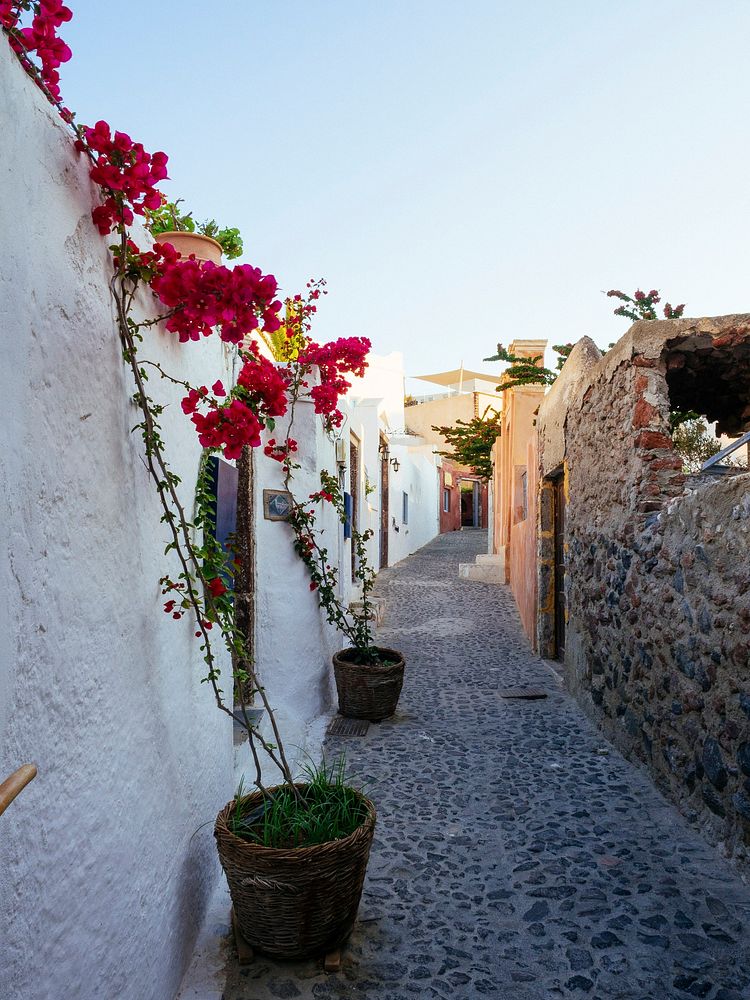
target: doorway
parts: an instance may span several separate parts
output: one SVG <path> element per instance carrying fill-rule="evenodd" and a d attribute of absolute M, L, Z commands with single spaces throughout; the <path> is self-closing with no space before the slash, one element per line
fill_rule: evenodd
<path fill-rule="evenodd" d="M 481 501 L 480 486 L 479 482 L 470 480 L 462 480 L 460 484 L 461 510 L 461 528 L 475 528 L 480 527 L 481 513 Z"/>
<path fill-rule="evenodd" d="M 564 476 L 560 475 L 553 482 L 553 520 L 554 542 L 554 625 L 555 655 L 558 660 L 564 660 L 566 631 L 565 598 L 565 499 Z"/>

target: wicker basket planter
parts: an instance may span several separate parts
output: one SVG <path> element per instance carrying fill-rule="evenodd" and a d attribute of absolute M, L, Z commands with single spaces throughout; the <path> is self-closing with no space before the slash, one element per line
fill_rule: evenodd
<path fill-rule="evenodd" d="M 237 923 L 247 943 L 260 952 L 283 959 L 298 960 L 326 953 L 340 946 L 350 934 L 355 921 L 373 837 L 376 815 L 372 802 L 362 796 L 367 812 L 366 821 L 351 834 L 340 840 L 306 847 L 270 848 L 249 843 L 230 832 L 228 821 L 235 802 L 230 802 L 218 815 L 214 829 L 221 864 L 226 875 Z M 245 799 L 250 809 L 263 800 L 258 791 Z"/>
<path fill-rule="evenodd" d="M 356 653 L 354 649 L 343 650 L 332 656 L 339 703 L 339 711 L 344 717 L 366 719 L 377 722 L 394 715 L 402 687 L 405 663 L 402 654 L 390 649 L 378 648 L 379 653 L 391 662 L 387 665 L 369 665 L 352 662 Z"/>

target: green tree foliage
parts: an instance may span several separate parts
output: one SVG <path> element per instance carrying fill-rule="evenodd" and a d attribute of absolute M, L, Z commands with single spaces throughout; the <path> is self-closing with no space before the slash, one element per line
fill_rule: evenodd
<path fill-rule="evenodd" d="M 159 209 L 146 211 L 147 225 L 156 240 L 163 232 L 195 232 L 213 239 L 221 245 L 223 254 L 229 259 L 235 259 L 243 253 L 243 243 L 239 229 L 230 227 L 220 228 L 214 219 L 196 224 L 191 212 L 184 212 L 180 207 L 184 199 L 178 199 L 174 202 L 164 201 Z"/>
<path fill-rule="evenodd" d="M 704 462 L 717 453 L 720 449 L 719 443 L 709 431 L 706 421 L 701 418 L 689 418 L 679 422 L 673 429 L 672 438 L 675 449 L 683 461 L 683 470 L 687 473 L 694 473 L 699 471 Z"/>
<path fill-rule="evenodd" d="M 433 426 L 433 430 L 443 435 L 452 450 L 439 453 L 474 471 L 476 475 L 489 480 L 492 475 L 491 450 L 497 437 L 501 434 L 501 417 L 489 406 L 481 416 L 468 421 L 458 420 L 451 426 Z M 530 358 L 522 357 L 510 353 L 502 344 L 497 344 L 497 355 L 483 360 L 506 362 L 509 366 L 503 373 L 496 391 L 503 391 L 517 386 L 532 385 L 552 385 L 572 348 L 573 344 L 557 345 L 552 349 L 558 354 L 557 371 L 540 366 L 542 355 Z"/>
<path fill-rule="evenodd" d="M 552 349 L 559 355 L 555 371 L 540 365 L 544 358 L 541 354 L 530 358 L 518 356 L 510 353 L 502 344 L 498 344 L 496 355 L 483 359 L 487 361 L 498 361 L 506 363 L 510 366 L 502 373 L 502 381 L 497 387 L 497 391 L 504 391 L 518 386 L 531 385 L 552 385 L 556 379 L 573 346 L 572 344 L 556 345 Z"/>
<path fill-rule="evenodd" d="M 492 473 L 491 451 L 496 439 L 501 433 L 501 416 L 488 406 L 481 417 L 476 417 L 469 421 L 457 420 L 453 426 L 433 426 L 432 429 L 444 437 L 451 449 L 439 453 L 463 466 L 470 468 L 474 474 L 490 480 Z"/>

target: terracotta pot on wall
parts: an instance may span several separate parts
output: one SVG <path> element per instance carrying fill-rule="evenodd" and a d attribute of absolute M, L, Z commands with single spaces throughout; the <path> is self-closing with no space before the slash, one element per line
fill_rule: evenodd
<path fill-rule="evenodd" d="M 202 261 L 210 261 L 217 265 L 221 264 L 222 256 L 222 247 L 216 240 L 201 234 L 188 232 L 168 231 L 154 236 L 155 242 L 172 245 L 182 258 L 187 258 L 191 255 L 195 255 L 196 259 Z"/>
<path fill-rule="evenodd" d="M 333 662 L 340 714 L 348 718 L 356 718 L 379 722 L 395 713 L 403 682 L 405 662 L 402 654 L 394 650 L 378 647 L 377 651 L 385 663 L 379 664 L 361 664 L 356 662 L 356 652 L 353 648 L 338 652 L 333 657 Z"/>

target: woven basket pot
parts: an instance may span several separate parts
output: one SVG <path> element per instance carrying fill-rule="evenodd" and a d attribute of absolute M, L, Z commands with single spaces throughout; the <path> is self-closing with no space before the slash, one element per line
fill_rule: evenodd
<path fill-rule="evenodd" d="M 316 956 L 338 948 L 349 935 L 356 918 L 375 827 L 376 813 L 371 800 L 361 796 L 367 811 L 366 819 L 352 834 L 340 840 L 299 848 L 270 848 L 250 843 L 234 835 L 227 824 L 235 803 L 231 802 L 218 814 L 214 830 L 220 861 L 228 882 L 236 921 L 246 942 L 260 952 L 282 959 L 297 960 Z M 244 798 L 249 808 L 262 802 L 262 794 L 258 792 Z"/>
<path fill-rule="evenodd" d="M 388 665 L 364 665 L 352 661 L 357 652 L 352 648 L 338 652 L 332 657 L 338 696 L 340 714 L 349 718 L 359 718 L 377 722 L 394 715 L 402 687 L 405 663 L 402 654 L 394 650 L 378 647 L 378 652 L 392 663 Z"/>

